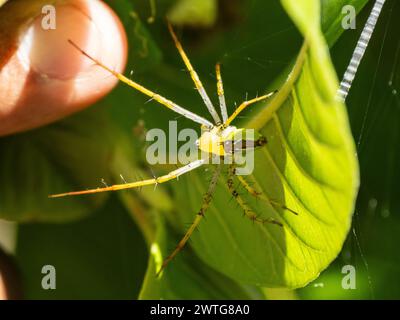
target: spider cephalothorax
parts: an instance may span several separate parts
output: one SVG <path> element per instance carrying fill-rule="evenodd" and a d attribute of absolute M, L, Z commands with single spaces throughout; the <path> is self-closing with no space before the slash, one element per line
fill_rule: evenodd
<path fill-rule="evenodd" d="M 238 128 L 234 126 L 228 126 L 220 125 L 214 127 L 210 130 L 205 130 L 196 142 L 196 144 L 200 151 L 222 157 L 230 156 L 235 153 L 240 151 L 254 149 L 262 146 L 266 144 L 266 138 L 259 135 L 255 138 L 254 130 L 250 129 Z"/>

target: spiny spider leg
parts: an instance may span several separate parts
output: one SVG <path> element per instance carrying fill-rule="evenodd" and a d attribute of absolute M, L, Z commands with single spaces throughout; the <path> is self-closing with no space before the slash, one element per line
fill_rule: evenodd
<path fill-rule="evenodd" d="M 231 164 L 228 170 L 228 174 L 227 185 L 230 192 L 242 208 L 244 211 L 244 215 L 252 221 L 255 222 L 262 223 L 260 224 L 269 223 L 274 224 L 283 227 L 282 223 L 279 222 L 272 218 L 262 218 L 258 217 L 242 198 L 237 191 L 234 186 L 235 166 L 235 164 Z"/>
<path fill-rule="evenodd" d="M 270 93 L 244 102 L 240 105 L 228 119 L 228 120 L 224 122 L 224 126 L 226 127 L 229 126 L 232 121 L 245 109 L 249 106 L 257 102 L 267 99 L 273 95 L 277 92 L 277 90 L 275 91 Z"/>
<path fill-rule="evenodd" d="M 155 185 L 163 183 L 171 180 L 176 179 L 180 176 L 197 168 L 203 165 L 205 161 L 204 159 L 200 159 L 192 162 L 167 174 L 160 177 L 129 183 L 119 184 L 101 188 L 79 191 L 69 192 L 60 194 L 50 195 L 49 198 L 57 198 L 62 197 L 97 193 L 110 191 L 114 191 L 126 189 L 136 188 L 149 185 Z"/>
<path fill-rule="evenodd" d="M 194 69 L 192 65 L 176 35 L 170 23 L 168 23 L 168 27 L 171 35 L 176 46 L 190 74 L 192 79 L 195 84 L 197 90 L 201 96 L 207 108 L 214 120 L 217 125 L 221 123 L 221 120 L 207 93 L 206 92 L 202 83 L 198 75 Z"/>
<path fill-rule="evenodd" d="M 226 122 L 228 118 L 227 111 L 226 102 L 224 92 L 223 83 L 221 75 L 221 68 L 219 63 L 217 63 L 216 66 L 217 86 L 217 91 L 219 99 L 220 104 L 220 108 L 223 122 L 225 123 Z"/>
<path fill-rule="evenodd" d="M 182 250 L 194 231 L 204 217 L 205 213 L 209 206 L 212 199 L 212 196 L 215 190 L 222 168 L 222 164 L 219 164 L 216 169 L 213 175 L 207 191 L 204 196 L 202 205 L 193 222 L 188 229 L 185 234 L 171 254 L 163 261 L 162 265 L 157 273 L 157 277 L 159 275 L 178 253 Z"/>
<path fill-rule="evenodd" d="M 134 81 L 126 77 L 122 74 L 117 72 L 106 66 L 98 60 L 94 58 L 87 53 L 83 50 L 75 43 L 72 40 L 68 40 L 68 42 L 84 55 L 91 60 L 97 65 L 109 72 L 117 78 L 122 82 L 126 84 L 144 94 L 148 96 L 152 99 L 181 115 L 193 121 L 203 125 L 209 128 L 213 128 L 213 124 L 209 121 L 187 110 L 168 99 L 146 88 Z"/>
<path fill-rule="evenodd" d="M 266 197 L 260 192 L 259 192 L 251 186 L 250 185 L 243 177 L 244 176 L 236 176 L 239 181 L 241 184 L 246 190 L 248 192 L 253 196 L 257 198 L 259 198 L 266 202 L 270 203 L 272 206 L 280 208 L 288 211 L 296 215 L 298 215 L 299 214 L 295 211 L 280 203 Z M 233 174 L 235 174 L 235 167 L 234 169 Z"/>

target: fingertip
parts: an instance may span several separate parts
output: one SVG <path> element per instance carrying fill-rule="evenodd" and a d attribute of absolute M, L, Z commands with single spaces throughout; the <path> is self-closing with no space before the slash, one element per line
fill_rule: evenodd
<path fill-rule="evenodd" d="M 26 30 L 16 53 L 8 63 L 0 72 L 0 84 L 8 82 L 8 88 L 0 91 L 0 98 L 4 98 L 0 104 L 0 120 L 5 118 L 7 125 L 0 130 L 0 135 L 30 129 L 56 120 L 90 105 L 108 93 L 117 84 L 117 79 L 97 66 L 68 42 L 69 38 L 81 48 L 114 70 L 122 72 L 126 64 L 127 56 L 127 40 L 123 26 L 116 14 L 102 1 L 94 0 L 81 0 L 56 6 L 56 29 L 45 29 L 42 25 L 43 15 L 39 15 L 35 20 Z"/>
<path fill-rule="evenodd" d="M 36 21 L 37 37 L 36 46 L 31 53 L 31 68 L 35 69 L 38 74 L 43 74 L 55 80 L 64 80 L 66 86 L 60 83 L 60 90 L 70 97 L 66 106 L 72 112 L 76 108 L 81 108 L 96 101 L 110 91 L 117 84 L 117 79 L 97 66 L 69 43 L 68 39 L 78 45 L 81 49 L 95 57 L 103 63 L 118 72 L 122 72 L 126 64 L 127 54 L 127 41 L 124 29 L 118 17 L 103 1 L 78 1 L 71 5 L 60 6 L 57 10 L 57 28 L 54 33 L 42 29 Z M 51 46 L 44 46 L 43 43 L 51 43 Z"/>
<path fill-rule="evenodd" d="M 90 9 L 93 24 L 97 26 L 97 35 L 100 40 L 99 44 L 89 41 L 78 43 L 71 36 L 71 40 L 78 44 L 80 48 L 113 70 L 122 73 L 126 65 L 128 45 L 125 31 L 121 22 L 114 12 L 102 1 L 96 1 L 97 4 L 92 6 Z M 80 52 L 70 45 L 70 49 L 75 50 L 75 56 L 78 61 L 87 63 L 90 67 L 83 67 L 74 79 L 74 88 L 75 92 L 74 99 L 77 106 L 92 104 L 110 91 L 118 82 L 116 78 L 108 72 L 96 65 Z"/>

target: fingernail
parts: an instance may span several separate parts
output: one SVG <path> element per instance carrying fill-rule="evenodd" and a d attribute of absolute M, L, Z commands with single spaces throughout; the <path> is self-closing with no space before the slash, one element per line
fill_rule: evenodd
<path fill-rule="evenodd" d="M 96 24 L 96 18 L 94 18 L 97 10 L 105 10 L 99 5 L 90 6 L 84 1 L 79 1 L 77 6 L 70 4 L 55 6 L 55 17 L 54 29 L 49 27 L 48 21 L 49 17 L 44 14 L 39 16 L 34 20 L 21 40 L 20 47 L 18 53 L 23 63 L 33 71 L 43 77 L 64 80 L 75 78 L 79 75 L 89 71 L 93 67 L 93 63 L 68 43 L 68 39 L 72 40 L 84 50 L 97 57 L 101 57 L 103 42 L 105 41 L 103 33 Z M 91 1 L 96 4 L 97 1 Z"/>

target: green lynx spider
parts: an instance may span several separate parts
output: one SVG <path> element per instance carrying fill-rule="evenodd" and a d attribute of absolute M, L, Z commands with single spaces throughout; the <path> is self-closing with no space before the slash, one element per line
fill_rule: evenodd
<path fill-rule="evenodd" d="M 228 117 L 220 68 L 220 64 L 216 64 L 217 88 L 222 119 L 217 112 L 182 47 L 171 25 L 168 24 L 169 30 L 176 46 L 193 80 L 196 87 L 213 119 L 214 123 L 185 109 L 173 102 L 129 79 L 106 66 L 96 59 L 92 57 L 71 40 L 68 41 L 78 50 L 97 65 L 109 72 L 123 82 L 177 113 L 201 125 L 203 132 L 197 142 L 198 149 L 207 153 L 211 156 L 232 157 L 233 151 L 225 147 L 228 141 L 234 146 L 236 134 L 245 130 L 231 125 L 232 121 L 248 106 L 271 97 L 275 92 L 270 93 L 244 102 Z M 63 193 L 49 196 L 53 198 L 80 195 L 142 187 L 143 186 L 160 184 L 177 178 L 205 164 L 206 159 L 200 159 L 192 162 L 165 175 L 155 178 L 129 183 L 120 184 L 88 190 Z M 157 274 L 160 274 L 169 263 L 183 248 L 201 221 L 211 202 L 223 164 L 219 164 L 213 174 L 207 191 L 203 198 L 203 203 L 194 220 L 175 249 L 163 262 Z M 231 194 L 244 209 L 244 215 L 254 222 L 265 223 L 271 223 L 282 227 L 281 223 L 271 218 L 260 218 L 250 209 L 236 190 L 234 186 L 234 180 L 236 169 L 234 164 L 229 164 L 227 185 Z M 263 136 L 252 141 L 245 141 L 244 145 L 241 150 L 246 150 L 264 146 L 267 142 Z M 260 197 L 259 193 L 250 186 L 242 176 L 236 176 L 243 187 L 253 196 Z M 268 199 L 271 205 L 280 207 L 293 213 L 297 213 L 283 205 Z"/>

